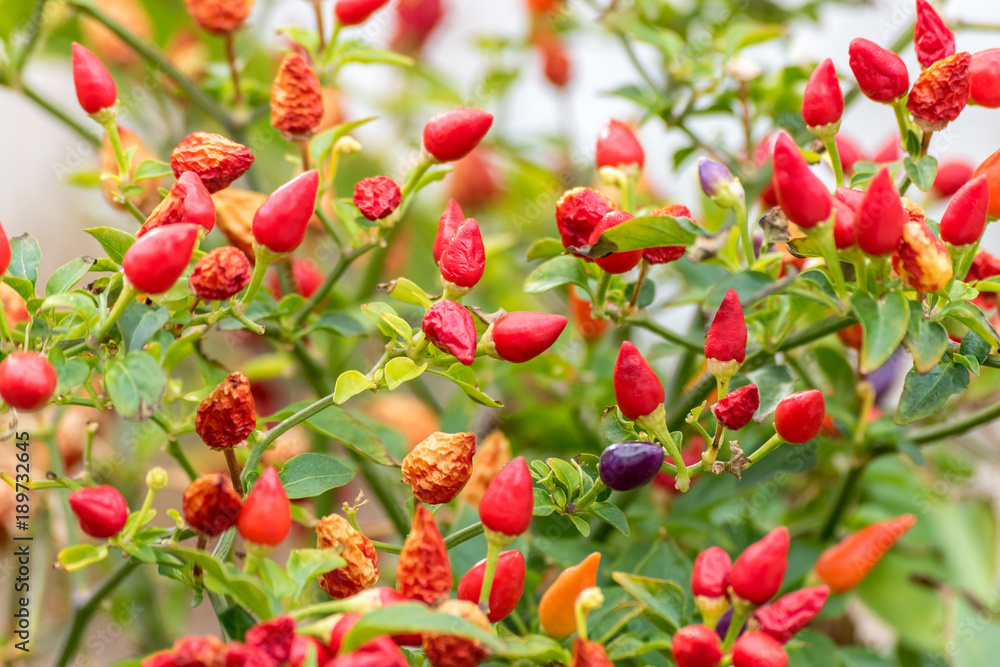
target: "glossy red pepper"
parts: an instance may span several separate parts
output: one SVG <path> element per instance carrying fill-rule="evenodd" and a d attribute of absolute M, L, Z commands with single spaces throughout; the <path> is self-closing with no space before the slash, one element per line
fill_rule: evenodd
<path fill-rule="evenodd" d="M 739 637 L 733 647 L 732 658 L 732 667 L 788 667 L 788 656 L 784 648 L 779 642 L 768 635 L 760 632 L 749 632 Z"/>
<path fill-rule="evenodd" d="M 353 627 L 364 615 L 359 612 L 348 612 L 340 615 L 331 630 L 331 635 L 328 643 L 330 651 L 334 655 L 338 654 L 344 638 Z M 403 601 L 408 601 L 405 597 Z"/>
<path fill-rule="evenodd" d="M 757 385 L 749 384 L 730 392 L 713 406 L 712 411 L 718 421 L 731 430 L 740 430 L 750 422 L 759 406 L 759 394 Z"/>
<path fill-rule="evenodd" d="M 843 593 L 857 586 L 870 572 L 899 539 L 916 524 L 916 517 L 911 514 L 905 514 L 894 518 L 874 523 L 859 531 L 850 535 L 837 544 L 825 550 L 818 559 L 814 569 L 817 576 L 836 594 Z"/>
<path fill-rule="evenodd" d="M 474 108 L 455 108 L 440 113 L 432 117 L 426 124 L 423 131 L 423 144 L 427 152 L 440 162 L 448 162 L 457 160 L 465 156 L 473 150 L 488 132 L 493 122 L 493 114 Z"/>
<path fill-rule="evenodd" d="M 991 48 L 972 54 L 969 72 L 971 87 L 971 99 L 978 105 L 990 109 L 1000 108 L 1000 48 Z"/>
<path fill-rule="evenodd" d="M 861 90 L 868 98 L 881 103 L 890 103 L 906 94 L 909 88 L 909 80 L 906 66 L 899 56 L 867 39 L 856 38 L 849 45 L 849 63 Z"/>
<path fill-rule="evenodd" d="M 388 4 L 389 0 L 338 0 L 334 6 L 334 14 L 339 24 L 346 26 L 358 25 L 365 22 L 371 15 L 379 9 Z"/>
<path fill-rule="evenodd" d="M 931 4 L 925 0 L 916 0 L 916 11 L 917 15 L 914 27 L 914 45 L 918 62 L 924 67 L 929 67 L 936 62 L 955 53 L 956 49 L 954 35 Z"/>
<path fill-rule="evenodd" d="M 594 258 L 594 262 L 607 273 L 618 274 L 626 273 L 634 268 L 639 262 L 643 255 L 643 249 L 612 253 L 604 257 Z M 623 211 L 618 210 L 608 212 L 593 229 L 588 240 L 589 245 L 596 244 L 602 233 L 607 230 L 634 218 L 633 214 Z"/>
<path fill-rule="evenodd" d="M 89 114 L 94 114 L 106 108 L 113 107 L 117 101 L 117 88 L 114 80 L 104 64 L 92 52 L 74 41 L 72 45 L 72 64 L 74 84 L 78 101 L 83 110 Z"/>
<path fill-rule="evenodd" d="M 854 173 L 854 165 L 860 161 L 866 161 L 869 159 L 861 147 L 851 138 L 841 132 L 836 135 L 835 141 L 840 157 L 842 166 L 844 173 L 848 175 Z"/>
<path fill-rule="evenodd" d="M 436 234 L 433 243 L 433 255 L 436 263 L 440 263 L 440 259 L 444 251 L 451 242 L 458 228 L 466 219 L 460 206 L 454 199 L 450 199 L 445 209 L 440 218 Z"/>
<path fill-rule="evenodd" d="M 116 535 L 124 528 L 128 517 L 128 508 L 126 498 L 116 489 L 108 484 L 94 487 L 85 487 L 70 493 L 68 499 L 71 509 L 77 516 L 81 530 L 92 537 L 103 539 Z"/>
<path fill-rule="evenodd" d="M 593 317 L 591 301 L 582 298 L 577 295 L 575 286 L 570 285 L 568 292 L 569 308 L 577 329 L 581 336 L 588 341 L 592 341 L 600 339 L 610 323 L 605 320 Z"/>
<path fill-rule="evenodd" d="M 137 240 L 125 253 L 122 264 L 124 273 L 133 286 L 141 292 L 149 294 L 158 294 L 168 291 L 183 274 L 191 259 L 198 236 L 198 226 L 190 223 L 180 223 L 154 229 Z"/>
<path fill-rule="evenodd" d="M 662 406 L 665 399 L 665 392 L 662 384 L 656 373 L 631 342 L 625 341 L 621 346 L 613 372 L 613 386 L 618 407 L 627 419 L 634 420 L 649 415 Z"/>
<path fill-rule="evenodd" d="M 982 235 L 986 225 L 989 206 L 989 184 L 985 176 L 980 176 L 963 185 L 949 202 L 946 210 L 941 218 L 939 231 L 942 240 L 955 246 L 962 246 L 977 242 Z"/>
<path fill-rule="evenodd" d="M 295 293 L 307 299 L 324 283 L 325 275 L 311 258 L 291 257 L 292 286 Z M 282 267 L 273 267 L 268 273 L 266 283 L 269 291 L 276 300 L 280 300 L 284 295 L 281 277 L 278 272 L 285 269 Z"/>
<path fill-rule="evenodd" d="M 429 341 L 441 350 L 456 357 L 463 364 L 470 365 L 474 362 L 477 342 L 477 334 L 472 314 L 458 303 L 447 299 L 442 299 L 433 305 L 424 316 L 421 329 Z"/>
<path fill-rule="evenodd" d="M 616 205 L 609 199 L 598 191 L 584 187 L 578 187 L 565 192 L 557 202 L 555 212 L 557 225 L 564 248 L 579 247 L 588 243 L 593 230 L 606 214 L 616 209 Z"/>
<path fill-rule="evenodd" d="M 760 540 L 747 547 L 735 561 L 730 574 L 731 586 L 734 594 L 742 599 L 758 605 L 765 603 L 773 597 L 779 590 L 788 565 L 789 533 L 784 526 L 773 530 Z"/>
<path fill-rule="evenodd" d="M 255 241 L 275 253 L 282 254 L 295 250 L 303 241 L 309 221 L 313 215 L 319 183 L 317 170 L 309 170 L 289 181 L 273 192 L 254 214 L 252 225 L 252 233 Z"/>
<path fill-rule="evenodd" d="M 812 440 L 820 432 L 825 416 L 825 400 L 823 394 L 818 390 L 813 389 L 793 393 L 779 402 L 775 410 L 775 427 L 778 434 L 786 441 L 793 444 L 801 444 Z"/>
<path fill-rule="evenodd" d="M 972 179 L 975 167 L 965 160 L 957 159 L 953 160 L 941 160 L 933 185 L 932 191 L 936 196 L 944 198 L 952 196 L 964 185 Z"/>
<path fill-rule="evenodd" d="M 55 369 L 48 360 L 37 352 L 28 350 L 11 352 L 0 363 L 0 396 L 9 406 L 22 411 L 35 411 L 45 406 L 57 387 L 58 379 Z"/>
<path fill-rule="evenodd" d="M 480 502 L 479 509 L 480 519 L 486 529 L 506 536 L 516 536 L 525 532 L 530 525 L 534 511 L 533 478 L 524 458 L 519 456 L 504 465 L 487 487 Z"/>
<path fill-rule="evenodd" d="M 524 311 L 517 311 L 503 314 L 495 321 L 490 329 L 489 336 L 495 349 L 496 355 L 501 359 L 515 363 L 522 363 L 533 359 L 547 350 L 554 344 L 565 328 L 568 320 L 565 316 Z"/>
<path fill-rule="evenodd" d="M 678 667 L 716 667 L 722 659 L 722 649 L 721 642 L 715 630 L 704 625 L 688 625 L 677 630 L 672 637 L 672 654 Z"/>
<path fill-rule="evenodd" d="M 997 150 L 983 161 L 975 170 L 973 177 L 985 176 L 989 184 L 989 204 L 988 212 L 991 217 L 1000 217 L 1000 150 Z"/>
<path fill-rule="evenodd" d="M 643 257 L 649 264 L 662 264 L 672 262 L 681 258 L 686 253 L 687 247 L 682 246 L 660 246 L 643 250 Z M 682 217 L 694 220 L 691 211 L 685 206 L 681 204 L 671 204 L 654 210 L 649 213 L 650 216 L 661 216 Z"/>
<path fill-rule="evenodd" d="M 839 250 L 844 250 L 855 245 L 856 241 L 854 231 L 855 211 L 849 203 L 843 201 L 837 197 L 831 198 L 831 208 L 834 213 L 834 239 L 835 247 Z M 838 188 L 838 190 L 847 190 L 847 188 Z"/>
<path fill-rule="evenodd" d="M 738 296 L 734 289 L 729 289 L 723 299 L 706 334 L 704 349 L 705 358 L 709 360 L 710 370 L 713 362 L 724 364 L 734 362 L 737 366 L 745 360 L 748 335 L 743 310 Z"/>
<path fill-rule="evenodd" d="M 295 637 L 295 621 L 289 616 L 282 615 L 271 619 L 252 627 L 246 631 L 244 641 L 248 648 L 276 665 L 283 665 L 289 661 Z"/>
<path fill-rule="evenodd" d="M 883 167 L 874 176 L 856 212 L 854 221 L 855 237 L 858 247 L 868 255 L 879 256 L 892 254 L 902 236 L 903 226 L 907 220 L 907 215 L 900 200 L 899 195 L 887 168 Z"/>
<path fill-rule="evenodd" d="M 844 108 L 844 99 L 837 76 L 836 70 L 831 59 L 827 58 L 816 67 L 810 76 L 805 88 L 801 110 L 804 121 L 811 131 L 817 134 L 835 134 L 843 114 Z"/>
<path fill-rule="evenodd" d="M 728 553 L 720 547 L 712 546 L 699 553 L 694 562 L 691 579 L 691 590 L 693 595 L 711 598 L 718 598 L 727 596 L 732 566 L 732 561 Z"/>
<path fill-rule="evenodd" d="M 1 224 L 0 226 L 0 275 L 6 272 L 9 267 L 11 260 L 11 249 L 9 239 Z"/>
<path fill-rule="evenodd" d="M 364 217 L 372 221 L 383 219 L 387 217 L 397 209 L 401 202 L 401 191 L 398 185 L 388 177 L 379 175 L 362 179 L 355 184 L 353 195 L 353 202 L 358 208 Z"/>
<path fill-rule="evenodd" d="M 595 155 L 596 164 L 598 168 L 607 167 L 621 168 L 634 165 L 641 169 L 644 164 L 644 151 L 633 129 L 628 125 L 615 119 L 611 119 L 604 125 L 598 136 Z"/>
<path fill-rule="evenodd" d="M 443 280 L 460 288 L 470 289 L 476 285 L 482 277 L 485 267 L 485 250 L 479 224 L 473 217 L 463 221 L 457 228 L 451 239 L 447 244 L 440 256 L 440 271 Z"/>
<path fill-rule="evenodd" d="M 423 45 L 440 22 L 444 14 L 443 0 L 400 0 L 396 5 L 396 19 L 395 29 L 390 41 L 391 49 L 409 54 L 418 54 Z"/>
<path fill-rule="evenodd" d="M 238 533 L 249 542 L 270 546 L 275 546 L 281 543 L 289 533 L 291 526 L 291 513 L 290 502 L 276 470 L 272 467 L 267 467 L 258 479 L 244 501 L 237 523 Z"/>
<path fill-rule="evenodd" d="M 835 192 L 835 198 L 845 204 L 855 212 L 860 206 L 865 194 L 864 191 L 843 187 L 838 187 Z"/>
<path fill-rule="evenodd" d="M 320 666 L 324 666 L 332 657 L 327 647 L 315 637 L 303 635 L 296 635 L 293 640 L 288 660 L 289 667 L 304 667 L 308 658 L 310 649 L 312 649 L 316 660 L 314 664 Z"/>
<path fill-rule="evenodd" d="M 395 643 L 387 636 L 379 636 L 367 642 L 353 651 L 339 656 L 328 662 L 322 667 L 409 667 L 409 663 Z"/>
<path fill-rule="evenodd" d="M 801 589 L 785 595 L 755 611 L 750 625 L 784 644 L 816 617 L 822 609 L 829 594 L 829 588 L 824 585 Z"/>
<path fill-rule="evenodd" d="M 526 573 L 526 566 L 522 552 L 515 550 L 508 550 L 500 553 L 489 599 L 489 611 L 487 615 L 490 623 L 497 623 L 510 615 L 516 607 L 523 594 Z M 471 568 L 459 581 L 456 594 L 457 598 L 478 604 L 485 573 L 486 559 L 483 559 Z"/>
<path fill-rule="evenodd" d="M 830 197 L 826 187 L 818 177 L 813 173 L 798 147 L 787 133 L 782 130 L 776 140 L 773 155 L 773 175 L 772 180 L 779 204 L 789 220 L 804 229 L 809 229 L 824 221 L 830 217 Z"/>

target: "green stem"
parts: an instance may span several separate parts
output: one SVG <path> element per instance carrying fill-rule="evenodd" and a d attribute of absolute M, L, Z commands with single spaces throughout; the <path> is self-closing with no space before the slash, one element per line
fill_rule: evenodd
<path fill-rule="evenodd" d="M 767 441 L 750 455 L 747 461 L 744 465 L 744 469 L 748 468 L 758 462 L 776 449 L 785 442 L 782 437 L 776 433 Z"/>
<path fill-rule="evenodd" d="M 167 446 L 167 453 L 175 459 L 185 472 L 191 481 L 197 480 L 198 473 L 180 446 L 178 441 L 175 437 L 171 437 Z"/>
<path fill-rule="evenodd" d="M 481 522 L 477 522 L 446 537 L 444 541 L 446 546 L 449 550 L 474 538 L 480 535 L 484 532 L 484 527 Z"/>
<path fill-rule="evenodd" d="M 352 252 L 341 255 L 335 268 L 326 277 L 323 283 L 310 297 L 295 315 L 292 322 L 292 330 L 299 329 L 309 316 L 329 294 L 331 290 L 347 269 L 356 259 L 375 246 L 368 242 Z"/>
<path fill-rule="evenodd" d="M 667 341 L 686 349 L 699 354 L 703 352 L 704 344 L 700 341 L 695 340 L 672 330 L 657 322 L 646 315 L 640 315 L 627 319 L 625 322 L 647 330 L 656 334 Z"/>
<path fill-rule="evenodd" d="M 21 82 L 19 88 L 28 98 L 66 126 L 74 131 L 83 139 L 96 148 L 101 146 L 101 137 L 94 133 L 87 126 L 42 95 L 26 82 Z"/>
<path fill-rule="evenodd" d="M 594 295 L 592 306 L 592 313 L 594 317 L 602 317 L 605 311 L 605 304 L 612 276 L 610 273 L 602 271 L 598 280 Z"/>
<path fill-rule="evenodd" d="M 871 459 L 867 458 L 853 464 L 844 480 L 835 502 L 821 530 L 820 539 L 825 542 L 831 539 L 846 509 L 850 503 L 851 499 L 866 468 Z"/>
<path fill-rule="evenodd" d="M 690 474 L 688 470 L 683 464 L 683 456 L 677 444 L 671 436 L 669 429 L 665 422 L 665 411 L 662 405 L 648 415 L 640 417 L 634 421 L 643 429 L 653 435 L 666 450 L 675 463 L 677 468 L 675 488 L 682 493 L 687 491 L 690 485 Z"/>
<path fill-rule="evenodd" d="M 492 589 L 499 557 L 503 546 L 499 541 L 492 539 L 488 539 L 487 555 L 483 579 L 479 599 L 479 607 L 484 613 L 489 614 L 489 601 Z"/>
<path fill-rule="evenodd" d="M 131 541 L 140 526 L 145 523 L 145 518 L 152 505 L 157 492 L 154 488 L 148 487 L 143 503 L 138 513 L 137 518 L 128 531 L 120 539 L 120 544 L 126 544 Z"/>
<path fill-rule="evenodd" d="M 1000 417 L 1000 401 L 994 404 L 968 414 L 958 419 L 950 419 L 940 424 L 913 431 L 910 435 L 910 439 L 917 444 L 928 444 L 950 436 L 962 434 L 976 427 L 987 423 Z"/>
<path fill-rule="evenodd" d="M 728 630 L 723 643 L 723 651 L 728 651 L 732 646 L 738 637 L 741 630 L 748 617 L 752 607 L 747 603 L 741 603 L 738 601 L 733 608 L 733 612 Z"/>
<path fill-rule="evenodd" d="M 575 508 L 574 512 L 584 511 L 593 503 L 598 495 L 608 487 L 598 478 L 587 492 L 574 503 Z"/>
<path fill-rule="evenodd" d="M 65 667 L 70 664 L 82 637 L 83 633 L 92 617 L 99 608 L 104 599 L 134 571 L 142 563 L 129 559 L 103 581 L 82 606 L 74 613 L 73 623 L 54 663 L 56 667 Z"/>
<path fill-rule="evenodd" d="M 844 187 L 844 178 L 843 167 L 839 153 L 839 149 L 835 140 L 836 134 L 828 134 L 821 137 L 823 143 L 831 160 L 832 166 L 834 171 L 836 187 Z"/>
<path fill-rule="evenodd" d="M 749 229 L 749 220 L 748 213 L 745 201 L 741 201 L 739 205 L 734 208 L 735 221 L 740 230 L 741 245 L 743 246 L 748 268 L 754 265 L 756 259 Z"/>
<path fill-rule="evenodd" d="M 133 302 L 138 294 L 138 290 L 123 276 L 123 285 L 118 297 L 103 324 L 95 335 L 90 339 L 90 347 L 97 347 L 104 339 L 115 325 L 117 321 L 129 304 Z"/>

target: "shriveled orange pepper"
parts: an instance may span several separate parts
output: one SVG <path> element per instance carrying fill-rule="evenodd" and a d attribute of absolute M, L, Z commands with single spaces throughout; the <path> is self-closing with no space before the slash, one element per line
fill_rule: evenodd
<path fill-rule="evenodd" d="M 888 551 L 916 522 L 916 517 L 911 514 L 905 514 L 895 518 L 875 523 L 847 537 L 821 554 L 814 568 L 815 573 L 834 593 L 843 593 L 857 586 L 870 572 Z"/>
<path fill-rule="evenodd" d="M 561 573 L 543 595 L 538 608 L 538 616 L 541 628 L 548 635 L 560 639 L 570 636 L 576 629 L 575 602 L 580 593 L 585 589 L 595 586 L 597 573 L 601 557 L 600 552 L 593 552 L 578 564 L 567 568 Z"/>
<path fill-rule="evenodd" d="M 973 175 L 973 178 L 983 175 L 986 176 L 989 186 L 989 199 L 988 214 L 993 217 L 1000 217 L 1000 150 L 997 150 L 983 161 L 976 169 Z"/>

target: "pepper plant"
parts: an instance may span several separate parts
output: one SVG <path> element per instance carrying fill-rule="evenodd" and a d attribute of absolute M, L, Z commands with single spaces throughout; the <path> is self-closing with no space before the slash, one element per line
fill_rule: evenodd
<path fill-rule="evenodd" d="M 95 164 L 67 176 L 74 185 L 98 187 L 107 202 L 95 227 L 64 220 L 67 235 L 89 235 L 102 250 L 39 276 L 43 250 L 32 236 L 0 237 L 0 393 L 11 423 L 0 449 L 0 516 L 4 537 L 33 539 L 32 596 L 0 631 L 2 660 L 154 666 L 657 665 L 684 667 L 991 665 L 1000 627 L 995 615 L 995 518 L 980 479 L 993 453 L 979 430 L 1000 416 L 996 377 L 1000 260 L 980 247 L 987 224 L 1000 215 L 1000 150 L 976 166 L 949 157 L 932 139 L 967 121 L 966 106 L 1000 108 L 998 50 L 959 51 L 968 32 L 998 27 L 950 22 L 925 0 L 892 44 L 857 38 L 820 64 L 788 62 L 766 70 L 753 61 L 756 44 L 784 45 L 800 23 L 836 3 L 685 3 L 528 0 L 523 36 L 478 36 L 485 67 L 475 88 L 460 90 L 428 64 L 423 50 L 451 8 L 437 0 L 314 0 L 314 22 L 284 26 L 277 51 L 245 29 L 263 15 L 252 0 L 188 0 L 175 6 L 136 0 L 35 0 L 6 15 L 0 81 L 95 146 Z M 510 103 L 522 70 L 540 68 L 558 105 L 579 72 L 567 46 L 584 33 L 621 52 L 634 68 L 610 95 L 627 101 L 628 115 L 607 120 L 585 148 L 566 132 L 577 110 L 562 104 L 560 126 L 534 137 L 509 131 Z M 391 67 L 402 92 L 374 101 L 379 117 L 351 118 L 352 91 L 341 71 Z M 63 108 L 31 84 L 31 61 L 42 51 L 60 56 L 80 108 Z M 898 131 L 875 152 L 861 149 L 882 140 L 844 120 L 853 105 L 868 105 L 894 119 Z M 666 201 L 648 168 L 655 160 L 696 184 L 694 201 Z M 670 155 L 652 154 L 641 140 L 657 133 L 682 142 Z M 703 133 L 707 116 L 731 124 L 736 143 Z M 112 645 L 96 640 L 110 618 L 124 638 Z M 901 56 L 912 48 L 922 69 L 914 77 Z"/>

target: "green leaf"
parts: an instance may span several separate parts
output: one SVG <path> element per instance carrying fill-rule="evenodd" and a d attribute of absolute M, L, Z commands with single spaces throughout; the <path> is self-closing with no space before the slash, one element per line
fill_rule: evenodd
<path fill-rule="evenodd" d="M 796 647 L 788 650 L 789 667 L 841 667 L 837 654 L 837 647 L 829 638 L 822 634 L 805 628 L 797 634 L 795 640 Z"/>
<path fill-rule="evenodd" d="M 589 523 L 582 518 L 574 514 L 567 515 L 574 525 L 574 526 L 583 537 L 589 537 L 591 529 Z"/>
<path fill-rule="evenodd" d="M 37 271 L 41 260 L 42 254 L 37 240 L 28 234 L 24 234 L 10 239 L 11 257 L 7 273 L 11 276 L 24 279 L 34 285 L 37 279 Z"/>
<path fill-rule="evenodd" d="M 387 314 L 398 317 L 398 314 L 392 306 L 383 302 L 370 302 L 360 306 L 362 313 L 371 321 L 376 325 L 383 335 L 393 338 L 396 332 L 383 315 Z"/>
<path fill-rule="evenodd" d="M 89 376 L 90 372 L 90 366 L 82 359 L 76 358 L 67 360 L 62 356 L 58 362 L 52 357 L 56 356 L 51 353 L 49 359 L 56 371 L 58 379 L 55 395 L 62 395 L 68 392 L 74 388 L 83 384 Z"/>
<path fill-rule="evenodd" d="M 110 227 L 98 227 L 83 230 L 88 234 L 95 238 L 100 244 L 109 258 L 119 265 L 121 265 L 124 254 L 136 240 L 134 236 L 118 229 Z"/>
<path fill-rule="evenodd" d="M 260 572 L 261 578 L 274 597 L 280 600 L 292 595 L 295 591 L 295 583 L 282 567 L 268 558 L 263 558 L 260 563 Z"/>
<path fill-rule="evenodd" d="M 57 559 L 65 571 L 70 572 L 75 572 L 83 569 L 108 557 L 108 549 L 107 544 L 94 545 L 92 544 L 79 544 L 62 549 L 57 555 Z"/>
<path fill-rule="evenodd" d="M 535 664 L 548 664 L 552 662 L 563 664 L 569 664 L 570 659 L 557 640 L 540 635 L 528 635 L 523 637 L 515 635 L 506 635 L 503 648 L 496 651 L 494 655 L 513 661 L 520 659 L 529 659 Z"/>
<path fill-rule="evenodd" d="M 558 458 L 548 458 L 545 462 L 553 472 L 557 480 L 566 490 L 569 496 L 573 496 L 580 490 L 582 483 L 582 479 L 579 470 L 571 464 Z"/>
<path fill-rule="evenodd" d="M 364 118 L 339 124 L 311 138 L 309 145 L 310 154 L 315 162 L 322 162 L 322 158 L 332 147 L 337 140 L 351 132 L 354 129 L 377 119 L 376 115 Z"/>
<path fill-rule="evenodd" d="M 327 572 L 343 567 L 347 562 L 340 556 L 340 549 L 296 549 L 291 551 L 287 560 L 285 568 L 288 574 L 295 584 L 295 588 L 292 599 L 294 603 L 301 596 L 309 582 L 319 574 Z"/>
<path fill-rule="evenodd" d="M 612 579 L 616 582 L 637 600 L 647 605 L 648 609 L 644 614 L 656 627 L 667 632 L 674 632 L 683 625 L 683 614 L 686 603 L 686 596 L 682 587 L 672 581 L 634 575 L 622 572 L 613 572 Z"/>
<path fill-rule="evenodd" d="M 389 361 L 384 368 L 386 383 L 388 389 L 393 390 L 397 389 L 400 385 L 417 377 L 423 373 L 427 368 L 428 364 L 424 363 L 417 365 L 414 361 L 407 357 L 398 357 Z"/>
<path fill-rule="evenodd" d="M 361 336 L 365 334 L 365 329 L 359 321 L 346 313 L 339 311 L 324 312 L 320 317 L 310 328 L 310 330 L 329 330 L 345 338 Z"/>
<path fill-rule="evenodd" d="M 527 260 L 532 261 L 538 259 L 547 259 L 561 255 L 565 249 L 561 241 L 551 237 L 544 237 L 533 242 L 527 252 Z"/>
<path fill-rule="evenodd" d="M 946 330 L 940 322 L 931 321 L 924 318 L 921 308 L 912 308 L 904 344 L 913 357 L 914 366 L 919 373 L 928 373 L 935 368 L 949 346 L 949 338 Z"/>
<path fill-rule="evenodd" d="M 356 370 L 348 370 L 340 375 L 336 382 L 334 393 L 334 403 L 339 405 L 345 402 L 352 397 L 366 390 L 377 388 L 375 383 L 360 372 Z"/>
<path fill-rule="evenodd" d="M 909 304 L 901 292 L 889 292 L 883 301 L 877 301 L 869 295 L 857 292 L 851 298 L 853 308 L 864 331 L 861 353 L 861 370 L 867 373 L 879 367 L 887 361 L 905 337 L 909 320 Z"/>
<path fill-rule="evenodd" d="M 354 478 L 355 473 L 329 455 L 314 453 L 306 453 L 293 457 L 284 464 L 279 476 L 290 499 L 309 498 L 314 497 L 331 489 L 345 485 Z"/>
<path fill-rule="evenodd" d="M 3 281 L 11 287 L 26 301 L 27 301 L 35 297 L 34 286 L 32 282 L 26 279 L 8 275 L 3 277 Z"/>
<path fill-rule="evenodd" d="M 791 239 L 786 242 L 786 247 L 790 254 L 799 258 L 805 258 L 822 257 L 822 250 L 818 241 L 810 237 L 796 237 Z"/>
<path fill-rule="evenodd" d="M 534 269 L 524 282 L 524 291 L 531 294 L 542 293 L 563 285 L 571 284 L 581 287 L 590 295 L 591 291 L 587 283 L 587 274 L 583 264 L 583 260 L 571 255 L 562 255 L 549 260 Z"/>
<path fill-rule="evenodd" d="M 919 374 L 913 368 L 905 377 L 903 391 L 894 418 L 895 423 L 903 425 L 933 414 L 943 407 L 952 395 L 963 393 L 969 385 L 969 370 L 960 364 L 951 362 L 940 364 L 926 374 Z"/>
<path fill-rule="evenodd" d="M 107 362 L 104 373 L 105 386 L 114 407 L 121 417 L 128 419 L 148 419 L 156 405 L 164 394 L 166 387 L 166 377 L 156 360 L 146 352 L 129 352 L 122 360 L 114 359 Z"/>
<path fill-rule="evenodd" d="M 361 40 L 348 40 L 338 43 L 334 56 L 344 63 L 356 62 L 361 63 L 380 63 L 403 67 L 409 67 L 413 65 L 413 59 L 394 51 L 381 48 Z"/>
<path fill-rule="evenodd" d="M 242 606 L 234 604 L 230 606 L 218 614 L 219 621 L 229 638 L 238 641 L 243 641 L 247 630 L 256 625 L 256 621 Z"/>
<path fill-rule="evenodd" d="M 401 339 L 405 343 L 408 345 L 411 343 L 413 335 L 412 329 L 408 323 L 402 318 L 397 315 L 390 313 L 383 313 L 382 318 Z"/>
<path fill-rule="evenodd" d="M 197 564 L 203 569 L 205 586 L 213 592 L 234 597 L 249 610 L 263 620 L 267 620 L 280 611 L 274 598 L 259 580 L 245 574 L 229 563 L 222 563 L 209 553 L 182 546 L 173 546 L 171 551 L 186 561 Z"/>
<path fill-rule="evenodd" d="M 929 192 L 936 177 L 938 165 L 937 160 L 932 156 L 927 155 L 920 158 L 916 163 L 908 156 L 904 158 L 903 163 L 904 170 L 914 184 L 923 192 Z"/>
<path fill-rule="evenodd" d="M 643 249 L 662 246 L 677 245 L 687 246 L 693 244 L 696 238 L 705 233 L 688 218 L 668 216 L 641 216 L 626 221 L 603 232 L 598 240 L 590 249 L 588 257 L 601 257 L 616 252 Z"/>
<path fill-rule="evenodd" d="M 480 390 L 477 378 L 471 369 L 457 362 L 447 369 L 433 368 L 428 368 L 426 372 L 446 378 L 452 381 L 468 396 L 478 403 L 489 407 L 498 408 L 504 405 L 500 402 L 490 397 Z"/>
<path fill-rule="evenodd" d="M 382 465 L 393 465 L 397 463 L 375 431 L 354 417 L 343 408 L 331 406 L 314 415 L 304 422 L 305 426 L 311 430 L 332 439 Z M 282 421 L 309 405 L 309 402 L 300 402 L 289 406 L 267 419 L 270 421 Z"/>
<path fill-rule="evenodd" d="M 45 299 L 38 307 L 37 312 L 41 313 L 49 310 L 64 309 L 74 312 L 84 321 L 88 321 L 98 316 L 98 307 L 94 296 L 86 292 L 76 291 L 68 293 L 56 294 Z"/>
<path fill-rule="evenodd" d="M 997 346 L 1000 339 L 996 331 L 990 322 L 979 308 L 970 302 L 952 302 L 941 310 L 936 319 L 948 317 L 959 322 L 978 334 L 984 340 L 993 346 Z"/>
<path fill-rule="evenodd" d="M 778 403 L 794 391 L 794 379 L 786 366 L 770 365 L 754 370 L 736 378 L 731 389 L 737 389 L 742 386 L 752 383 L 757 385 L 760 403 L 754 417 L 755 423 L 763 423 L 775 409 Z M 744 376 L 747 381 L 743 381 Z"/>
<path fill-rule="evenodd" d="M 622 415 L 619 408 L 616 405 L 615 408 L 607 411 L 601 416 L 601 427 L 603 435 L 609 442 L 614 443 L 629 440 L 639 440 L 638 434 L 635 430 L 632 423 Z"/>
<path fill-rule="evenodd" d="M 389 295 L 398 301 L 412 305 L 416 305 L 428 309 L 433 305 L 433 302 L 426 292 L 415 283 L 407 278 L 399 278 L 391 282 L 387 292 Z"/>
<path fill-rule="evenodd" d="M 601 520 L 615 528 L 626 537 L 630 536 L 630 531 L 626 517 L 619 507 L 609 502 L 595 502 L 586 509 L 594 514 Z"/>
<path fill-rule="evenodd" d="M 45 295 L 48 296 L 65 292 L 72 288 L 91 268 L 96 261 L 93 257 L 80 257 L 60 267 L 55 271 L 46 284 L 45 289 Z"/>
<path fill-rule="evenodd" d="M 342 640 L 341 649 L 342 653 L 348 653 L 379 635 L 421 634 L 429 632 L 469 638 L 481 643 L 494 651 L 502 650 L 504 643 L 490 632 L 486 632 L 464 619 L 448 614 L 432 611 L 427 605 L 407 602 L 377 609 L 363 615 Z"/>
<path fill-rule="evenodd" d="M 134 301 L 128 304 L 117 322 L 117 326 L 122 335 L 125 348 L 129 352 L 141 350 L 153 335 L 163 327 L 170 319 L 170 313 L 167 309 Z"/>
<path fill-rule="evenodd" d="M 137 181 L 165 177 L 174 175 L 170 164 L 152 159 L 143 160 L 136 168 L 134 180 Z"/>

